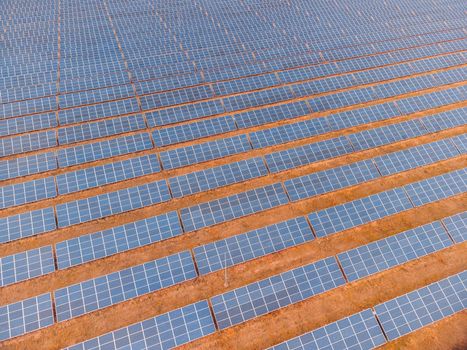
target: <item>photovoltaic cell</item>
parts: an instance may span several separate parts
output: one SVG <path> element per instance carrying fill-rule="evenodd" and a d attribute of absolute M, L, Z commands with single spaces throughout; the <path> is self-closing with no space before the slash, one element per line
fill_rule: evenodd
<path fill-rule="evenodd" d="M 442 220 L 448 231 L 450 235 L 456 243 L 460 243 L 467 240 L 467 211 L 462 213 L 446 218 Z"/>
<path fill-rule="evenodd" d="M 440 222 L 434 222 L 429 224 L 421 226 L 375 242 L 338 254 L 338 258 L 346 276 L 349 281 L 353 281 L 421 257 L 436 252 L 453 244 L 451 240 Z"/>
<path fill-rule="evenodd" d="M 423 123 L 430 132 L 436 132 L 452 128 L 463 125 L 467 124 L 467 107 L 461 108 L 452 110 L 445 112 L 425 117 L 422 120 Z"/>
<path fill-rule="evenodd" d="M 0 258 L 0 287 L 2 287 L 53 272 L 55 269 L 53 253 L 51 246 L 47 246 L 36 249 L 30 250 Z"/>
<path fill-rule="evenodd" d="M 224 329 L 251 319 L 268 313 L 291 304 L 301 301 L 339 286 L 345 284 L 344 278 L 334 257 L 332 257 L 282 273 L 280 274 L 216 296 L 211 299 L 214 313 L 219 329 Z"/>
<path fill-rule="evenodd" d="M 268 226 L 201 246 L 194 248 L 194 254 L 200 275 L 206 274 L 235 265 L 269 254 L 315 239 L 311 230 L 304 216 L 290 220 Z"/>
<path fill-rule="evenodd" d="M 318 237 L 324 237 L 334 233 L 352 228 L 402 211 L 407 210 L 413 207 L 407 196 L 402 188 L 397 188 L 359 199 L 312 213 L 308 217 L 315 232 Z"/>
<path fill-rule="evenodd" d="M 0 140 L 0 157 L 16 154 L 23 153 L 53 147 L 57 145 L 57 141 L 55 131 L 51 130 L 46 131 L 26 134 L 8 138 L 4 138 Z"/>
<path fill-rule="evenodd" d="M 279 182 L 275 184 L 263 187 L 204 203 L 187 208 L 181 209 L 180 213 L 183 226 L 186 232 L 194 231 L 201 228 L 210 226 L 272 208 L 288 203 L 288 198 L 283 188 Z"/>
<path fill-rule="evenodd" d="M 270 350 L 301 350 L 318 349 L 339 350 L 343 349 L 356 350 L 369 350 L 384 344 L 386 340 L 378 323 L 370 308 L 361 312 L 339 320 L 279 344 L 268 349 Z"/>
<path fill-rule="evenodd" d="M 82 236 L 57 243 L 56 248 L 57 264 L 59 269 L 63 269 L 101 258 L 102 258 L 150 244 L 174 237 L 183 234 L 183 232 L 176 210 L 168 213 L 105 230 Z"/>
<path fill-rule="evenodd" d="M 460 273 L 431 284 L 427 286 L 380 304 L 375 307 L 376 314 L 389 340 L 393 340 L 465 309 L 467 305 L 466 291 L 467 287 L 467 270 Z"/>
<path fill-rule="evenodd" d="M 461 154 L 463 154 L 467 153 L 467 134 L 462 134 L 451 139 Z"/>
<path fill-rule="evenodd" d="M 3 120 L 0 120 L 0 136 L 7 136 L 34 131 L 38 131 L 44 129 L 52 128 L 57 126 L 57 122 L 56 118 L 55 113 L 48 113 L 46 114 L 34 115 Z"/>
<path fill-rule="evenodd" d="M 52 152 L 42 153 L 29 156 L 12 159 L 10 160 L 0 161 L 0 181 L 44 172 L 56 169 L 57 167 L 57 163 L 56 154 Z"/>
<path fill-rule="evenodd" d="M 121 350 L 129 348 L 134 349 L 170 349 L 210 334 L 216 331 L 215 325 L 211 315 L 209 306 L 207 301 L 201 301 L 146 320 L 117 330 L 67 348 L 64 350 L 97 350 L 116 349 Z"/>
<path fill-rule="evenodd" d="M 63 288 L 56 290 L 54 294 L 57 318 L 58 322 L 70 319 L 91 312 L 152 292 L 195 278 L 197 276 L 191 255 L 189 251 L 185 251 L 180 253 L 151 261 L 141 265 L 136 266 Z"/>
<path fill-rule="evenodd" d="M 51 177 L 43 178 L 26 182 L 0 187 L 0 209 L 3 209 L 33 202 L 54 197 L 57 196 L 54 178 L 53 176 Z"/>

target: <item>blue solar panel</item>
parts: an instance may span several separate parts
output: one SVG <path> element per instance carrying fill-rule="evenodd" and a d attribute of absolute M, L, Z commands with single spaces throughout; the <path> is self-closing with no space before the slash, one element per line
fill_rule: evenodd
<path fill-rule="evenodd" d="M 463 107 L 465 108 L 456 109 L 434 115 L 428 116 L 422 119 L 423 124 L 425 125 L 430 132 L 436 132 L 452 128 L 463 125 L 467 124 L 467 107 Z"/>
<path fill-rule="evenodd" d="M 24 115 L 56 110 L 57 106 L 55 96 L 51 97 L 46 97 L 37 99 L 1 104 L 0 107 L 0 119 L 10 118 Z"/>
<path fill-rule="evenodd" d="M 0 209 L 3 209 L 37 201 L 50 198 L 57 197 L 55 183 L 53 175 L 52 177 L 43 178 L 26 182 L 0 187 Z"/>
<path fill-rule="evenodd" d="M 380 176 L 372 160 L 366 160 L 327 170 L 295 178 L 284 182 L 285 187 L 291 201 L 295 201 L 315 196 L 321 194 L 334 191 L 343 188 L 351 186 L 378 178 Z"/>
<path fill-rule="evenodd" d="M 89 221 L 98 219 L 112 215 L 137 209 L 147 206 L 167 201 L 171 198 L 167 184 L 164 180 L 154 182 L 134 187 L 122 189 L 114 192 L 106 193 L 96 196 L 57 205 L 56 207 L 58 227 L 64 227 Z"/>
<path fill-rule="evenodd" d="M 216 331 L 215 325 L 210 310 L 209 305 L 207 301 L 201 301 L 146 320 L 114 331 L 73 346 L 66 348 L 66 350 L 96 350 L 119 349 L 170 349 L 210 334 Z"/>
<path fill-rule="evenodd" d="M 48 293 L 7 305 L 0 306 L 0 341 L 1 341 L 15 337 L 52 325 L 54 322 L 51 297 L 50 293 Z"/>
<path fill-rule="evenodd" d="M 261 125 L 274 122 L 281 120 L 292 119 L 312 113 L 306 102 L 300 101 L 260 109 L 249 111 L 234 115 L 234 118 L 237 124 L 240 129 Z"/>
<path fill-rule="evenodd" d="M 206 274 L 235 265 L 269 254 L 313 240 L 314 236 L 309 225 L 304 217 L 289 220 L 248 232 L 194 248 L 194 253 L 195 259 L 200 275 Z"/>
<path fill-rule="evenodd" d="M 443 249 L 452 245 L 453 243 L 440 222 L 434 222 L 398 234 L 345 252 L 337 255 L 348 281 L 352 281 L 363 278 L 367 276 L 393 267 Z"/>
<path fill-rule="evenodd" d="M 444 174 L 424 180 L 410 184 L 404 187 L 415 206 L 419 206 L 465 192 L 467 191 L 467 168 L 466 168 Z"/>
<path fill-rule="evenodd" d="M 53 206 L 45 209 L 36 210 L 2 218 L 0 218 L 0 243 L 10 242 L 15 240 L 32 236 L 46 232 L 52 231 L 56 229 L 56 224 Z"/>
<path fill-rule="evenodd" d="M 275 103 L 286 100 L 294 98 L 292 90 L 288 87 L 278 87 L 272 89 L 248 93 L 225 98 L 223 100 L 224 105 L 227 112 L 230 112 L 248 108 L 251 107 L 255 107 L 267 104 Z"/>
<path fill-rule="evenodd" d="M 265 157 L 268 167 L 271 173 L 275 173 L 305 165 L 318 161 L 335 157 L 353 152 L 353 148 L 346 137 L 340 137 L 331 139 L 294 148 L 265 155 Z"/>
<path fill-rule="evenodd" d="M 314 112 L 319 112 L 334 109 L 336 109 L 348 106 L 362 103 L 376 99 L 376 95 L 375 95 L 372 87 L 367 87 L 359 89 L 337 93 L 321 97 L 313 98 L 308 101 L 311 107 Z"/>
<path fill-rule="evenodd" d="M 187 208 L 181 209 L 180 213 L 183 226 L 186 232 L 197 230 L 201 228 L 210 226 L 272 208 L 288 203 L 288 198 L 281 184 L 276 182 L 276 184 L 263 187 L 204 203 Z"/>
<path fill-rule="evenodd" d="M 218 96 L 229 95 L 231 94 L 249 91 L 270 87 L 280 84 L 278 80 L 274 74 L 267 74 L 265 75 L 253 76 L 235 80 L 220 82 L 213 85 L 213 89 L 217 97 Z"/>
<path fill-rule="evenodd" d="M 389 340 L 393 340 L 465 309 L 467 306 L 466 290 L 467 286 L 467 270 L 460 273 L 431 284 L 427 286 L 380 304 L 375 307 L 376 314 L 386 335 Z"/>
<path fill-rule="evenodd" d="M 20 117 L 12 119 L 0 120 L 0 136 L 8 136 L 23 133 L 56 127 L 58 125 L 55 113 L 49 113 L 45 114 L 35 115 L 30 116 Z"/>
<path fill-rule="evenodd" d="M 341 231 L 345 230 L 409 209 L 413 207 L 407 196 L 402 188 L 397 188 L 359 199 L 312 213 L 308 217 L 317 236 L 322 237 Z"/>
<path fill-rule="evenodd" d="M 44 172 L 56 169 L 57 167 L 57 161 L 55 153 L 50 152 L 48 153 L 42 153 L 25 157 L 17 158 L 9 160 L 0 161 L 0 181 Z"/>
<path fill-rule="evenodd" d="M 204 86 L 191 87 L 178 90 L 169 91 L 156 94 L 152 95 L 148 95 L 140 97 L 142 109 L 147 110 L 175 105 L 185 103 L 197 101 L 213 97 L 213 93 L 209 86 L 204 85 Z"/>
<path fill-rule="evenodd" d="M 64 194 L 71 193 L 101 186 L 158 172 L 161 170 L 157 155 L 152 154 L 150 155 L 127 159 L 122 161 L 116 162 L 94 167 L 82 169 L 72 172 L 61 174 L 56 176 L 57 186 L 59 194 Z"/>
<path fill-rule="evenodd" d="M 85 163 L 116 156 L 145 150 L 153 148 L 153 145 L 150 137 L 148 133 L 144 133 L 125 136 L 119 138 L 92 143 L 69 148 L 61 149 L 58 152 L 58 162 L 60 168 Z"/>
<path fill-rule="evenodd" d="M 177 198 L 221 187 L 259 177 L 269 174 L 262 158 L 258 157 L 241 161 L 199 171 L 175 177 L 169 179 L 169 183 L 173 197 Z"/>
<path fill-rule="evenodd" d="M 63 269 L 80 264 L 126 251 L 157 242 L 181 235 L 183 231 L 181 227 L 177 212 L 173 211 L 168 213 L 142 220 L 133 222 L 120 226 L 67 240 L 56 244 L 56 256 L 58 268 Z"/>
<path fill-rule="evenodd" d="M 369 350 L 378 347 L 386 342 L 385 337 L 371 309 L 368 309 L 358 313 L 329 324 L 286 341 L 268 349 L 271 350 L 307 350 L 316 349 L 339 350 L 345 349 L 354 350 Z"/>
<path fill-rule="evenodd" d="M 54 291 L 57 320 L 59 322 L 91 312 L 152 292 L 192 279 L 197 277 L 192 257 L 189 251 L 185 251 L 180 253 L 154 260 L 141 265 L 136 266 L 63 288 Z"/>
<path fill-rule="evenodd" d="M 379 170 L 383 176 L 385 176 L 422 166 L 435 163 L 443 160 L 458 156 L 460 154 L 455 147 L 453 147 L 452 139 L 445 139 L 419 146 L 373 158 Z"/>
<path fill-rule="evenodd" d="M 192 140 L 224 133 L 231 131 L 236 130 L 236 126 L 234 120 L 229 116 L 224 116 L 224 117 L 202 120 L 194 123 L 179 125 L 167 128 L 158 129 L 153 132 L 153 136 L 156 146 L 160 147 Z"/>
<path fill-rule="evenodd" d="M 297 268 L 225 293 L 211 298 L 211 301 L 214 313 L 219 329 L 224 329 L 270 312 L 294 303 L 301 301 L 339 286 L 345 284 L 344 278 L 335 259 L 336 258 L 327 258 L 314 263 Z"/>
<path fill-rule="evenodd" d="M 102 89 L 82 91 L 77 93 L 65 94 L 61 94 L 59 97 L 59 104 L 61 109 L 75 107 L 88 104 L 102 103 L 102 102 L 126 98 L 133 97 L 134 95 L 133 86 L 129 85 L 120 85 L 104 88 Z"/>
<path fill-rule="evenodd" d="M 0 287 L 2 287 L 53 272 L 55 269 L 53 252 L 51 246 L 47 246 L 36 249 L 30 250 L 0 258 Z"/>
<path fill-rule="evenodd" d="M 459 243 L 463 242 L 467 240 L 467 211 L 459 214 L 446 218 L 442 220 L 447 229 L 448 232 L 455 242 Z"/>
<path fill-rule="evenodd" d="M 226 138 L 188 146 L 162 152 L 160 154 L 161 161 L 164 169 L 174 169 L 215 159 L 221 158 L 251 150 L 251 146 L 246 136 L 247 135 L 240 135 L 229 138 Z"/>
<path fill-rule="evenodd" d="M 178 89 L 201 84 L 203 82 L 201 77 L 199 73 L 194 74 L 187 74 L 161 78 L 153 80 L 141 81 L 135 84 L 138 95 L 151 94 L 168 90 Z"/>
<path fill-rule="evenodd" d="M 110 136 L 133 131 L 141 130 L 146 128 L 146 124 L 142 115 L 134 115 L 125 117 L 109 119 L 91 123 L 87 123 L 58 129 L 58 141 L 60 145 L 75 143 L 77 142 Z"/>
<path fill-rule="evenodd" d="M 462 134 L 451 139 L 461 154 L 463 154 L 467 153 L 467 134 Z"/>
<path fill-rule="evenodd" d="M 50 130 L 45 132 L 31 133 L 22 135 L 8 138 L 4 138 L 0 140 L 0 157 L 43 149 L 53 147 L 57 145 L 57 141 L 55 131 Z"/>

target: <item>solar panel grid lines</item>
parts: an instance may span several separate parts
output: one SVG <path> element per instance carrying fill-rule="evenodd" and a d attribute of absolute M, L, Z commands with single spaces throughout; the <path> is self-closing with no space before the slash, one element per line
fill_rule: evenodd
<path fill-rule="evenodd" d="M 127 346 L 132 348 L 165 349 L 169 349 L 214 333 L 216 329 L 210 310 L 208 302 L 205 299 L 196 303 L 185 306 L 132 325 L 117 330 L 69 347 L 64 350 L 103 350 L 109 348 L 119 348 Z"/>
<path fill-rule="evenodd" d="M 51 246 L 46 246 L 36 249 L 34 249 L 11 255 L 0 258 L 0 287 L 3 287 L 26 280 L 53 272 L 55 268 L 53 252 Z"/>
<path fill-rule="evenodd" d="M 449 111 L 436 114 L 428 116 L 422 119 L 422 121 L 426 128 L 432 133 L 452 128 L 463 125 L 467 124 L 467 106 L 462 108 L 454 109 Z"/>
<path fill-rule="evenodd" d="M 318 349 L 328 349 L 333 350 L 344 349 L 349 349 L 370 350 L 386 343 L 385 337 L 371 309 L 367 309 L 360 312 L 321 327 L 276 345 L 267 350 L 295 350 Z"/>
<path fill-rule="evenodd" d="M 445 218 L 442 221 L 446 228 L 449 234 L 452 238 L 455 243 L 461 243 L 467 240 L 467 212 L 464 212 Z"/>
<path fill-rule="evenodd" d="M 164 214 L 133 222 L 120 226 L 114 227 L 110 229 L 76 237 L 56 244 L 56 257 L 58 269 L 63 269 L 81 264 L 154 243 L 175 237 L 183 234 L 177 211 L 172 211 Z"/>
<path fill-rule="evenodd" d="M 313 240 L 314 236 L 308 223 L 304 217 L 300 217 L 267 226 L 221 240 L 193 248 L 195 260 L 200 275 L 204 275 L 266 255 L 294 246 Z"/>
<path fill-rule="evenodd" d="M 42 178 L 25 182 L 0 187 L 0 209 L 4 209 L 35 202 L 40 200 L 52 198 L 57 196 L 54 176 Z"/>
<path fill-rule="evenodd" d="M 180 214 L 181 219 L 185 232 L 189 232 L 214 225 L 231 220 L 286 204 L 289 202 L 288 198 L 281 183 L 274 184 L 239 193 L 226 197 L 181 209 Z"/>
<path fill-rule="evenodd" d="M 466 152 L 467 154 L 467 134 L 464 133 L 464 134 L 459 135 L 452 138 L 452 140 L 455 146 L 463 156 Z"/>
<path fill-rule="evenodd" d="M 0 139 L 0 157 L 3 157 L 23 153 L 54 147 L 57 146 L 57 142 L 56 133 L 54 130 L 48 130 L 35 133 L 24 134 L 22 135 L 5 138 Z"/>
<path fill-rule="evenodd" d="M 35 131 L 39 131 L 45 129 L 53 128 L 58 126 L 55 113 L 47 113 L 45 114 L 33 115 L 29 116 L 19 117 L 10 119 L 0 120 L 0 136 L 12 136 L 18 134 Z"/>
<path fill-rule="evenodd" d="M 54 321 L 52 306 L 51 293 L 47 293 L 38 296 L 16 302 L 11 304 L 0 306 L 0 342 L 9 339 L 52 325 Z"/>
<path fill-rule="evenodd" d="M 213 93 L 209 86 L 203 85 L 199 86 L 191 87 L 179 90 L 174 90 L 160 93 L 152 95 L 145 95 L 140 97 L 141 105 L 143 111 L 154 109 L 182 104 L 207 99 L 213 97 Z"/>
<path fill-rule="evenodd" d="M 291 179 L 283 182 L 290 199 L 292 202 L 330 192 L 358 184 L 373 180 L 380 177 L 380 175 L 372 160 L 370 159 L 330 169 L 307 175 Z"/>
<path fill-rule="evenodd" d="M 119 303 L 130 299 L 193 279 L 197 276 L 192 257 L 190 251 L 185 251 L 132 267 L 56 290 L 54 294 L 57 322 L 60 322 Z"/>
<path fill-rule="evenodd" d="M 408 230 L 378 241 L 338 254 L 337 257 L 348 280 L 354 281 L 421 257 L 435 252 L 453 245 L 449 236 L 439 221 L 436 221 L 431 223 Z"/>
<path fill-rule="evenodd" d="M 220 330 L 236 325 L 286 306 L 309 298 L 345 284 L 344 278 L 335 259 L 331 257 L 297 268 L 222 294 L 212 297 L 211 300 L 215 319 Z"/>
<path fill-rule="evenodd" d="M 134 187 L 126 188 L 112 192 L 101 194 L 96 196 L 68 202 L 63 204 L 58 204 L 56 207 L 58 227 L 60 228 L 82 223 L 129 211 L 164 202 L 170 200 L 171 196 L 165 180 L 161 180 Z"/>
<path fill-rule="evenodd" d="M 21 157 L 13 159 L 0 161 L 0 181 L 46 172 L 57 169 L 58 166 L 57 161 L 56 153 L 52 152 L 48 152 L 46 153 L 41 153 L 29 156 Z"/>
<path fill-rule="evenodd" d="M 361 225 L 412 208 L 414 208 L 405 192 L 402 188 L 395 188 L 359 199 L 310 213 L 308 218 L 312 226 L 317 237 L 323 237 Z"/>
<path fill-rule="evenodd" d="M 467 271 L 464 271 L 426 286 L 378 305 L 374 307 L 377 316 L 383 329 L 389 340 L 393 340 L 440 320 L 457 312 L 464 310 L 467 306 L 465 295 L 467 283 Z"/>

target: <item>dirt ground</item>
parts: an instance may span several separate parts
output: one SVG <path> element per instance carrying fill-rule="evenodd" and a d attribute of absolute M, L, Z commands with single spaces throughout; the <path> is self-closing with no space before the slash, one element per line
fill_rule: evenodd
<path fill-rule="evenodd" d="M 467 194 L 461 194 L 326 237 L 232 267 L 228 269 L 228 285 L 224 286 L 224 270 L 146 295 L 0 343 L 0 349 L 59 349 L 125 326 L 273 275 L 412 228 L 464 211 L 467 206 Z M 341 287 L 211 335 L 180 347 L 184 349 L 262 349 L 283 341 L 466 269 L 467 265 L 466 253 L 467 241 L 427 256 Z M 10 303 L 151 260 L 203 244 L 309 213 L 318 210 L 458 169 L 467 167 L 467 156 L 463 155 L 437 163 L 287 205 L 186 234 L 181 236 L 9 286 L 0 290 L 0 305 Z M 315 163 L 306 166 L 242 183 L 147 207 L 130 212 L 0 245 L 0 257 L 47 245 L 52 245 L 64 240 L 186 207 L 288 179 L 465 133 L 465 126 Z M 162 179 L 310 143 L 440 112 L 467 105 L 464 102 L 385 121 L 360 126 L 191 166 L 147 176 L 2 211 L 0 217 L 7 216 Z M 467 312 L 462 312 L 382 346 L 388 349 L 467 349 Z M 84 167 L 80 165 L 47 173 L 6 181 L 4 185 L 57 174 Z M 310 115 L 291 120 L 278 122 L 245 130 L 248 132 L 307 119 Z M 131 154 L 84 165 L 88 167 L 136 156 Z M 240 131 L 183 144 L 193 144 L 246 132 Z M 315 118 L 332 113 L 328 111 L 324 113 L 315 113 L 310 117 Z M 173 145 L 156 151 L 177 148 L 183 145 Z M 148 154 L 156 152 L 151 150 L 137 154 Z M 340 110 L 356 109 L 357 105 Z M 405 96 L 414 96 L 422 93 L 412 93 Z"/>

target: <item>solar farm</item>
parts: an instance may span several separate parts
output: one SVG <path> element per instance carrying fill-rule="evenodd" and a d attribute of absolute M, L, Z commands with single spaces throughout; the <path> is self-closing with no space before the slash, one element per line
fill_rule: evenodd
<path fill-rule="evenodd" d="M 149 349 L 272 349 L 276 350 L 343 349 L 467 349 L 467 3 L 457 0 L 133 0 L 2 0 L 0 10 L 0 349 L 136 350 Z"/>

